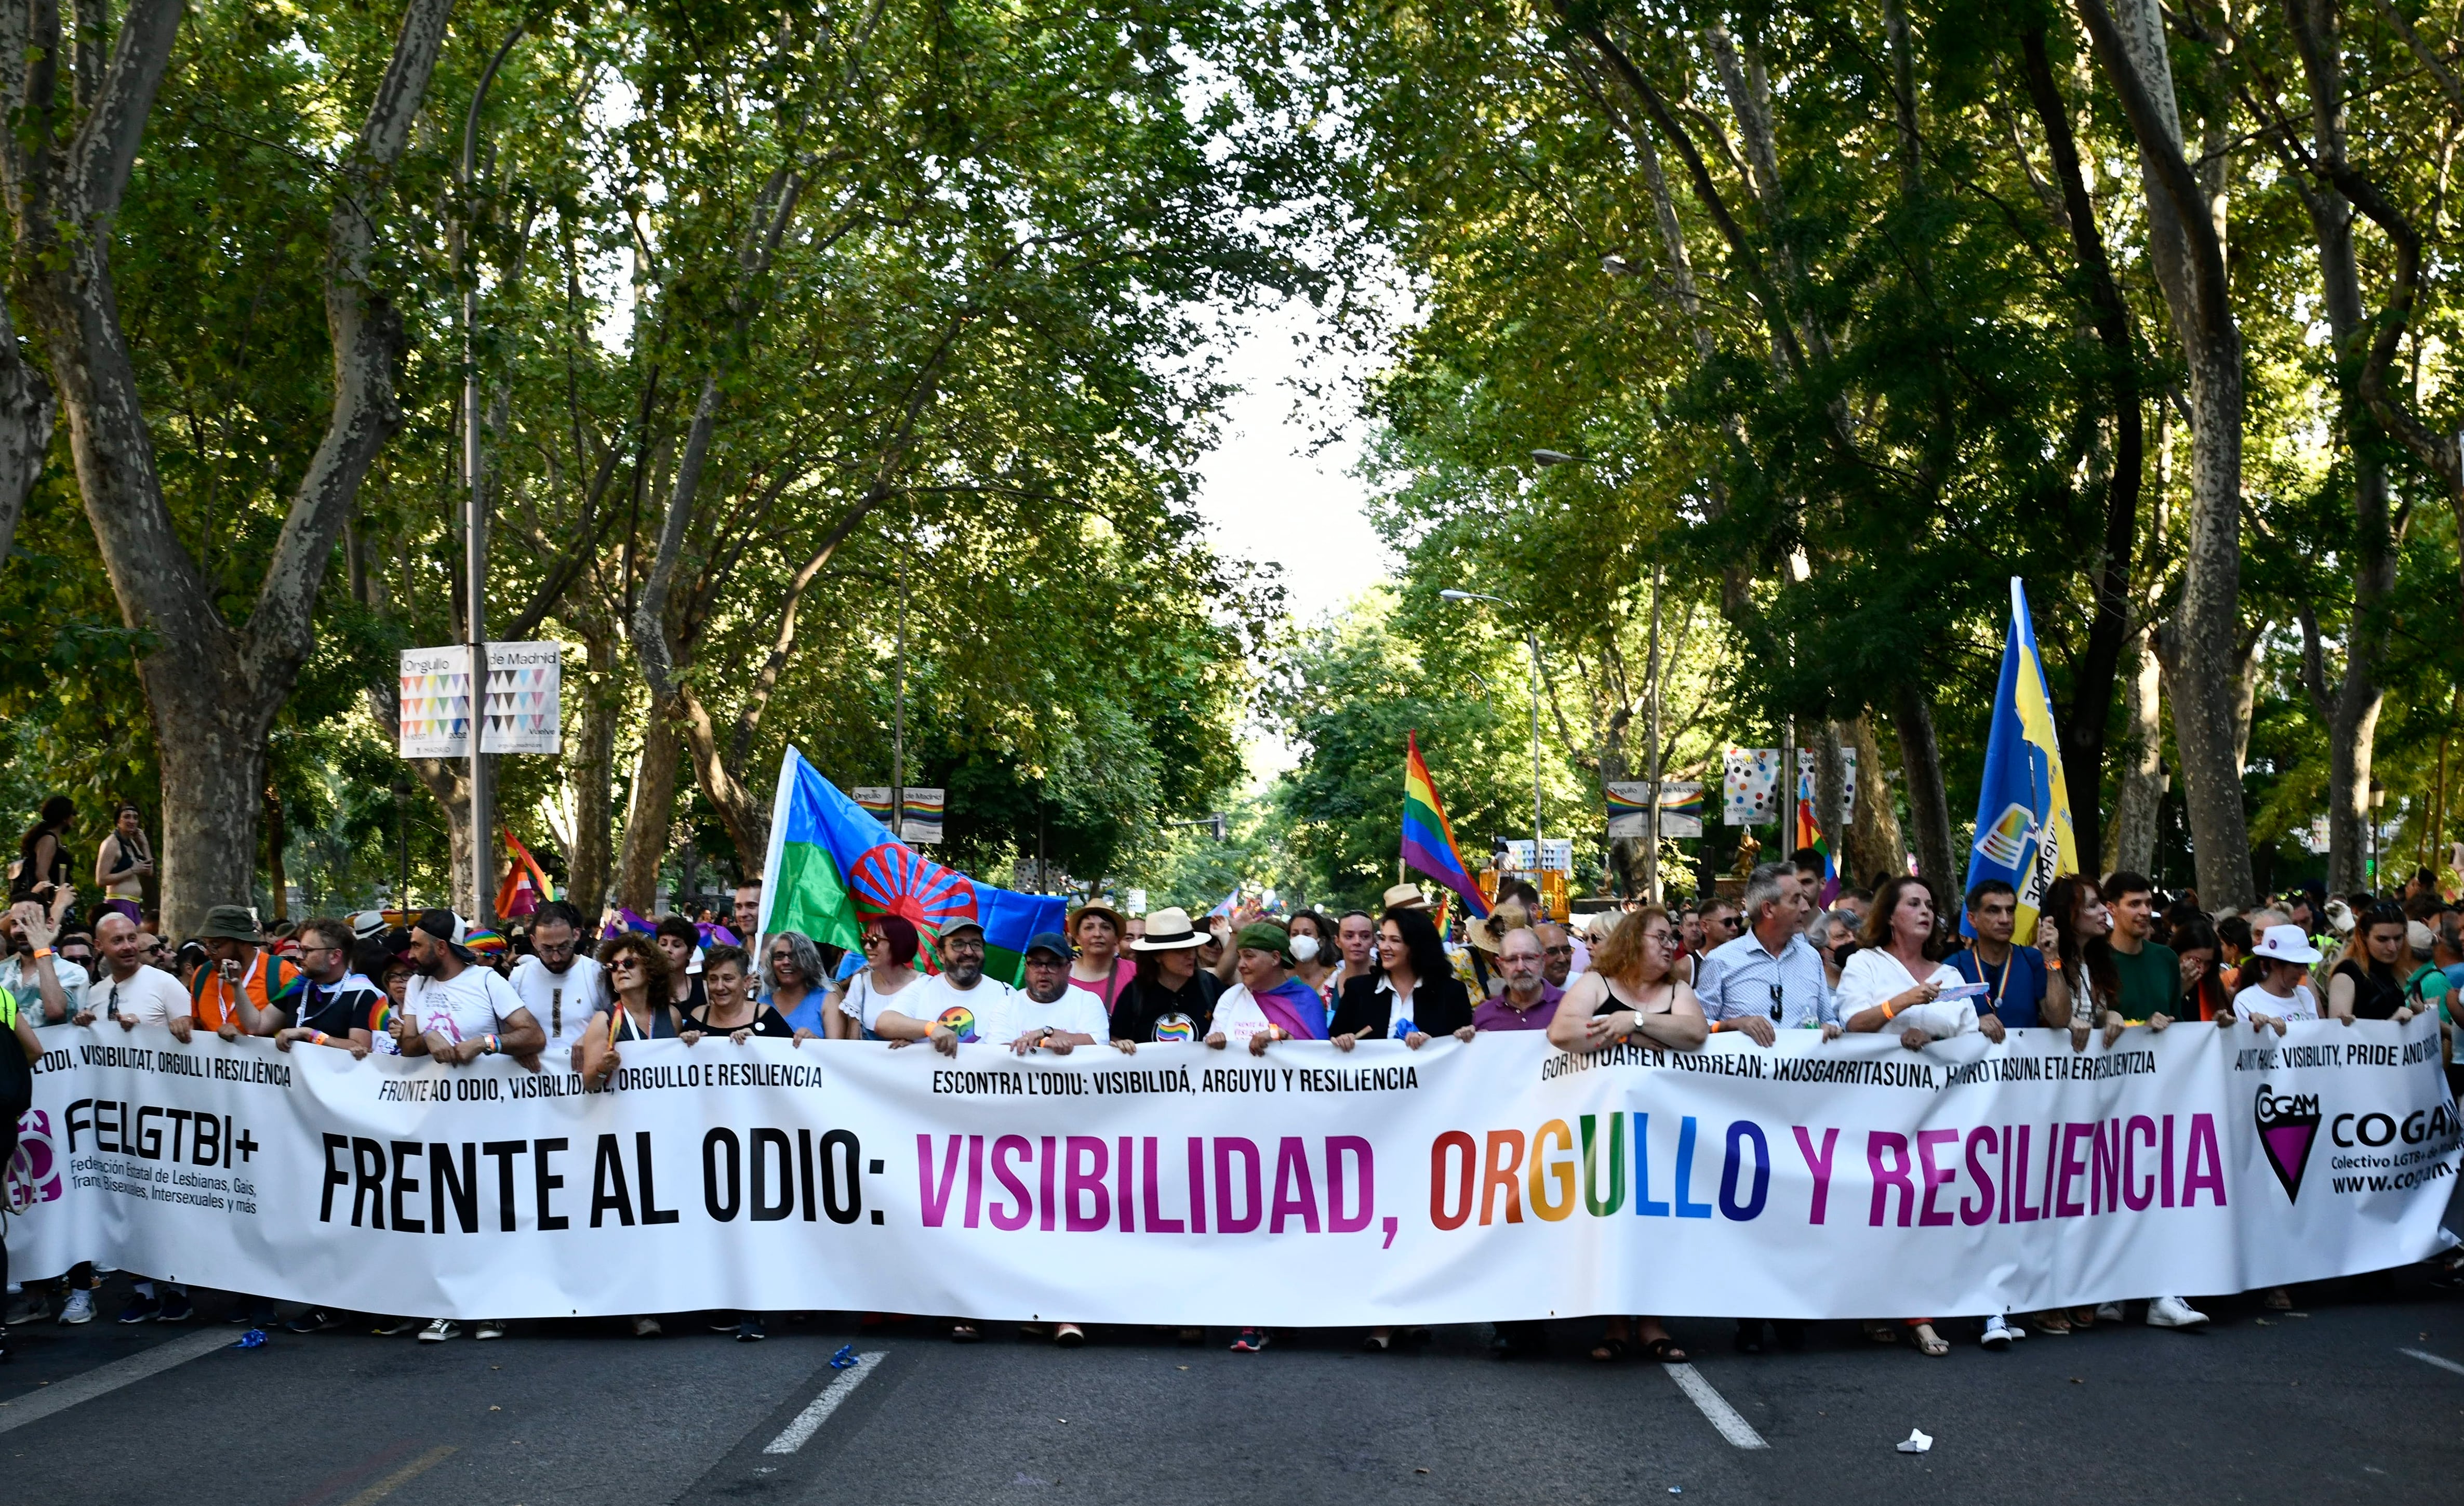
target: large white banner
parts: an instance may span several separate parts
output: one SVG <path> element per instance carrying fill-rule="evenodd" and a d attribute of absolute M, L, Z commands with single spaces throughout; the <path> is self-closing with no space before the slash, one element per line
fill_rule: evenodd
<path fill-rule="evenodd" d="M 1769 1051 L 1728 1034 L 1697 1054 L 1628 1047 L 1570 1058 L 1531 1032 L 1426 1045 L 1276 1043 L 1263 1059 L 1192 1045 L 1018 1058 L 990 1047 L 891 1050 L 878 1043 L 627 1044 L 614 1092 L 583 1093 L 577 1076 L 490 1058 L 469 1068 L 201 1037 L 184 1048 L 157 1030 L 50 1028 L 11 1191 L 33 1204 L 8 1226 L 14 1272 L 31 1279 L 95 1258 L 153 1276 L 363 1311 L 468 1318 L 624 1314 L 698 1308 L 866 1310 L 1177 1324 L 1432 1322 L 1610 1312 L 1835 1317 L 1972 1314 L 2169 1294 L 2193 1297 L 2388 1267 L 2434 1252 L 2459 1146 L 2433 1021 L 2295 1025 L 2287 1039 L 2189 1024 L 2074 1052 L 2064 1033 L 2018 1030 L 2000 1048 L 1972 1035 L 1911 1052 L 1891 1039 L 1787 1033 Z"/>

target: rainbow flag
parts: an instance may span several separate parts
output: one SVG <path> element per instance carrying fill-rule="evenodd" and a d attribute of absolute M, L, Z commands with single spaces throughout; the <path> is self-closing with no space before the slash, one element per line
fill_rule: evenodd
<path fill-rule="evenodd" d="M 1837 898 L 1840 887 L 1833 855 L 1825 834 L 1816 818 L 1814 799 L 1800 791 L 1796 806 L 1793 852 L 1810 848 L 1821 853 L 1824 882 L 1819 901 L 1825 908 Z"/>
<path fill-rule="evenodd" d="M 759 932 L 766 937 L 789 930 L 851 950 L 859 946 L 864 921 L 885 914 L 903 915 L 928 941 L 919 963 L 934 969 L 938 937 L 957 922 L 971 919 L 984 929 L 986 976 L 1014 985 L 1022 982 L 1025 945 L 1037 932 L 1062 931 L 1069 903 L 1065 897 L 1024 895 L 985 884 L 919 855 L 823 776 L 791 744 L 782 755 L 766 855 Z"/>
<path fill-rule="evenodd" d="M 1485 897 L 1463 862 L 1417 742 L 1417 733 L 1407 733 L 1407 761 L 1401 831 L 1401 857 L 1404 863 L 1432 878 L 1463 900 L 1471 918 L 1485 918 L 1490 912 Z"/>
<path fill-rule="evenodd" d="M 533 856 L 507 827 L 503 831 L 508 856 L 507 874 L 495 897 L 495 915 L 509 919 L 535 913 L 541 905 L 555 897 L 552 884 Z"/>

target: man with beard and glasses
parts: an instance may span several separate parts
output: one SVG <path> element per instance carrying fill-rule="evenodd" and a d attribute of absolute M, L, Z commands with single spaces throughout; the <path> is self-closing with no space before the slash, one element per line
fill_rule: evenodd
<path fill-rule="evenodd" d="M 547 1059 L 561 1063 L 572 1057 L 607 994 L 599 962 L 581 952 L 582 916 L 568 901 L 557 900 L 544 905 L 533 919 L 530 934 L 533 952 L 517 962 L 508 982 L 524 1006 L 546 1031 Z"/>
<path fill-rule="evenodd" d="M 450 909 L 423 911 L 409 931 L 407 959 L 414 971 L 406 987 L 403 1009 L 395 1024 L 396 1039 L 406 1056 L 430 1056 L 451 1065 L 465 1065 L 488 1054 L 506 1054 L 536 1072 L 547 1036 L 512 986 L 461 943 L 463 921 Z M 443 1342 L 458 1336 L 460 1326 L 448 1318 L 433 1318 L 418 1336 L 422 1342 Z M 482 1340 L 501 1338 L 508 1327 L 503 1319 L 477 1322 L 473 1336 Z"/>
<path fill-rule="evenodd" d="M 940 934 L 943 971 L 902 989 L 896 997 L 904 1009 L 883 1008 L 876 1016 L 871 1030 L 896 1047 L 925 1039 L 944 1054 L 954 1054 L 958 1045 L 990 1040 L 1011 1010 L 1015 989 L 983 975 L 984 942 L 982 927 L 973 919 L 961 921 Z"/>

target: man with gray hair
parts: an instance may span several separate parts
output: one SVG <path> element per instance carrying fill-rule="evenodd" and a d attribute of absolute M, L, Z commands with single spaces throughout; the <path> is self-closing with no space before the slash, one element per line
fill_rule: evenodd
<path fill-rule="evenodd" d="M 1820 955 L 1803 934 L 1810 904 L 1799 874 L 1791 863 L 1766 863 L 1752 871 L 1741 902 L 1749 929 L 1706 955 L 1693 984 L 1712 1031 L 1739 1030 L 1760 1046 L 1770 1047 L 1782 1028 L 1821 1029 L 1828 1040 L 1841 1030 Z"/>

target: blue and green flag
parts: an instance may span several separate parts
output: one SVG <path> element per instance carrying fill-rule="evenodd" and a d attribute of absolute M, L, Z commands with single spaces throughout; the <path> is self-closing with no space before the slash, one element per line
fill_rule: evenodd
<path fill-rule="evenodd" d="M 1023 981 L 1023 951 L 1035 933 L 1063 929 L 1067 902 L 1062 897 L 1024 895 L 977 882 L 964 875 L 921 856 L 824 777 L 791 745 L 782 756 L 764 872 L 760 929 L 765 936 L 790 930 L 854 951 L 860 944 L 865 921 L 890 913 L 913 922 L 927 942 L 918 963 L 937 971 L 937 938 L 960 921 L 973 920 L 984 928 L 986 976 L 1014 985 Z"/>

